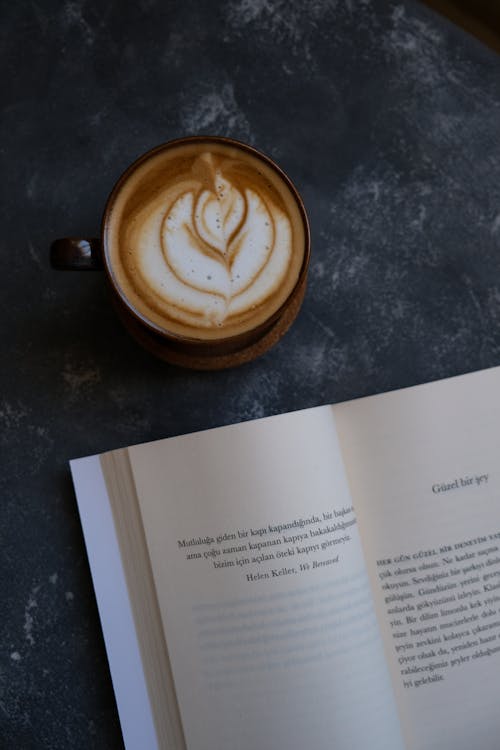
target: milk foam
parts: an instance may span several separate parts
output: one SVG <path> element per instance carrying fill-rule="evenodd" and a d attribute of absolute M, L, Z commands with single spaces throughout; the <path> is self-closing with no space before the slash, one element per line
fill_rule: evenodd
<path fill-rule="evenodd" d="M 294 205 L 288 190 L 288 203 L 283 198 L 284 184 L 254 157 L 242 156 L 234 147 L 213 149 L 205 143 L 180 162 L 165 161 L 165 170 L 154 171 L 156 188 L 145 200 L 135 202 L 143 183 L 147 185 L 147 170 L 136 178 L 136 193 L 131 185 L 129 206 L 124 195 L 112 212 L 111 233 L 112 265 L 123 291 L 141 313 L 163 328 L 199 338 L 217 338 L 253 328 L 272 314 L 286 299 L 297 281 L 304 250 L 304 233 L 302 224 L 290 210 Z"/>

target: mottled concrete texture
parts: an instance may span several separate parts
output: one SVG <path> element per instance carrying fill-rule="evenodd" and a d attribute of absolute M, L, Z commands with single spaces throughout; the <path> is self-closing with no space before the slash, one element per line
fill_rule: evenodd
<path fill-rule="evenodd" d="M 67 459 L 128 444 L 415 384 L 500 363 L 500 60 L 490 51 L 413 2 L 384 0 L 226 0 L 218 2 L 139 0 L 135 3 L 56 1 L 4 4 L 1 28 L 3 131 L 0 154 L 2 163 L 2 355 L 0 409 L 2 457 L 0 523 L 0 747 L 14 750 L 121 747 L 120 732 L 86 556 L 67 464 Z M 276 158 L 300 188 L 312 221 L 313 255 L 309 288 L 300 318 L 279 346 L 243 369 L 210 374 L 181 371 L 154 360 L 131 341 L 109 307 L 102 275 L 56 273 L 48 267 L 48 245 L 57 235 L 96 235 L 105 198 L 123 168 L 143 151 L 169 138 L 192 133 L 224 134 L 246 140 Z"/>

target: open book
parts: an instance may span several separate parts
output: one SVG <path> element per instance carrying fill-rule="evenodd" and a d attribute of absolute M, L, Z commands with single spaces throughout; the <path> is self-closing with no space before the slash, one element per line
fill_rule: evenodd
<path fill-rule="evenodd" d="M 326 406 L 159 441 L 73 461 L 71 465 L 127 750 L 267 750 L 271 748 L 357 750 L 498 750 L 500 740 L 500 367 L 482 372 L 333 406 Z"/>

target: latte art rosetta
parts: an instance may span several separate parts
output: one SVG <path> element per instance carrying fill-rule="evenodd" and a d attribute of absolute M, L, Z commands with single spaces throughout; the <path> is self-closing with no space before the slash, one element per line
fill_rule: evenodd
<path fill-rule="evenodd" d="M 187 182 L 165 195 L 165 202 L 150 216 L 138 238 L 136 262 L 144 287 L 170 308 L 170 314 L 181 322 L 210 327 L 222 325 L 227 319 L 253 309 L 275 291 L 286 273 L 291 253 L 291 233 L 290 224 L 285 214 L 248 187 L 241 192 L 225 178 L 220 169 L 213 169 L 213 190 L 207 189 L 196 183 Z M 207 167 L 212 167 L 210 158 L 202 157 Z M 154 231 L 159 231 L 157 242 L 152 241 Z"/>
<path fill-rule="evenodd" d="M 127 296 L 140 311 L 152 320 L 175 333 L 210 338 L 235 335 L 243 330 L 248 330 L 266 320 L 286 299 L 296 282 L 302 261 L 293 247 L 300 243 L 286 200 L 275 184 L 278 180 L 250 159 L 237 158 L 233 155 L 198 149 L 190 158 L 153 173 L 146 198 L 138 200 L 131 189 L 131 210 L 125 202 L 118 222 L 120 226 L 118 275 Z"/>

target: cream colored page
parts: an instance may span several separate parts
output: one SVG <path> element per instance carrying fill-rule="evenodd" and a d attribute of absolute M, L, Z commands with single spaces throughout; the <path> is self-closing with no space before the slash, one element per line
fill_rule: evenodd
<path fill-rule="evenodd" d="M 242 750 L 275 748 L 328 750 L 402 749 L 400 728 L 340 454 L 330 406 L 131 448 L 130 453 L 188 750 Z"/>
<path fill-rule="evenodd" d="M 334 413 L 371 580 L 408 748 L 412 750 L 498 750 L 500 733 L 498 698 L 500 691 L 500 368 L 335 406 Z"/>

